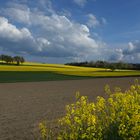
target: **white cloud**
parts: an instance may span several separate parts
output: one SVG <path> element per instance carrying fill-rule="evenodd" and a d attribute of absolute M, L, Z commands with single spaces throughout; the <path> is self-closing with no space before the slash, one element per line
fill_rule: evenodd
<path fill-rule="evenodd" d="M 140 53 L 140 41 L 135 41 L 133 42 L 129 42 L 127 46 L 124 50 L 124 54 L 126 55 L 130 55 Z"/>
<path fill-rule="evenodd" d="M 139 63 L 140 57 L 140 41 L 136 40 L 138 41 L 128 42 L 128 44 L 119 45 L 122 46 L 121 48 L 117 49 L 113 50 L 115 49 L 109 49 L 111 50 L 108 54 L 110 55 L 109 60 L 112 61 L 123 61 L 131 63 Z"/>
<path fill-rule="evenodd" d="M 3 50 L 10 51 L 16 53 L 23 53 L 30 54 L 36 56 L 41 56 L 51 58 L 55 58 L 61 60 L 75 60 L 94 59 L 102 57 L 103 59 L 104 55 L 102 53 L 105 48 L 105 44 L 99 39 L 91 37 L 91 33 L 89 28 L 85 25 L 77 22 L 72 21 L 64 15 L 62 16 L 54 12 L 49 12 L 52 14 L 45 14 L 41 11 L 35 11 L 27 6 L 20 4 L 15 4 L 11 5 L 8 5 L 8 8 L 2 9 L 3 13 L 8 19 L 4 17 L 0 17 L 0 46 Z M 96 21 L 92 22 L 92 26 L 97 26 L 100 24 L 96 17 L 93 18 L 94 15 L 89 15 Z M 19 29 L 16 25 L 16 23 L 20 23 L 23 27 Z"/>
<path fill-rule="evenodd" d="M 9 50 L 15 52 L 24 52 L 35 55 L 39 56 L 56 57 L 71 57 L 76 58 L 80 57 L 85 58 L 93 55 L 100 47 L 99 42 L 94 39 L 90 37 L 90 32 L 87 26 L 77 23 L 72 22 L 67 18 L 65 16 L 61 16 L 54 14 L 52 16 L 48 16 L 39 14 L 37 15 L 31 12 L 30 17 L 30 22 L 31 27 L 37 29 L 36 31 L 37 35 L 31 34 L 30 30 L 24 27 L 20 29 L 19 29 L 14 25 L 8 22 L 8 19 L 7 19 L 3 17 L 0 18 L 0 40 L 1 38 L 0 46 L 4 49 Z"/>
<path fill-rule="evenodd" d="M 107 20 L 103 17 L 99 19 L 97 19 L 97 18 L 93 13 L 92 15 L 91 13 L 87 15 L 87 19 L 88 17 L 87 23 L 88 27 L 93 28 L 95 28 L 101 25 L 103 25 L 107 24 Z"/>
<path fill-rule="evenodd" d="M 128 61 L 138 62 L 139 64 L 140 56 L 140 41 L 136 40 L 138 41 L 130 42 L 129 42 L 127 46 L 123 51 L 124 56 L 125 54 L 125 59 Z"/>
<path fill-rule="evenodd" d="M 84 6 L 86 4 L 87 0 L 74 0 L 75 3 L 80 6 Z"/>
<path fill-rule="evenodd" d="M 40 26 L 40 30 L 43 36 L 48 38 L 51 43 L 52 46 L 54 46 L 48 49 L 52 52 L 53 52 L 53 47 L 55 52 L 57 49 L 59 54 L 60 52 L 63 57 L 65 52 L 69 56 L 73 56 L 78 57 L 76 56 L 86 55 L 88 52 L 90 56 L 91 52 L 92 53 L 99 47 L 97 42 L 92 38 L 90 36 L 90 32 L 87 26 L 78 23 L 74 23 L 64 16 L 60 16 L 55 14 L 56 15 L 48 16 L 40 15 L 36 16 L 36 20 L 35 22 L 33 17 L 33 23 L 32 21 L 33 26 Z M 54 53 L 55 55 L 57 54 L 55 53 Z"/>
<path fill-rule="evenodd" d="M 5 17 L 0 17 L 0 37 L 3 38 L 12 39 L 14 41 L 20 40 L 26 38 L 31 38 L 31 34 L 30 32 L 27 28 L 17 29 L 16 26 L 12 25 L 13 24 L 8 23 L 8 19 L 4 18 Z"/>
<path fill-rule="evenodd" d="M 62 11 L 58 12 L 59 15 L 63 15 L 67 17 L 71 17 L 72 16 L 70 11 L 66 10 L 67 9 L 62 9 Z"/>
<path fill-rule="evenodd" d="M 53 8 L 51 0 L 37 0 L 36 3 L 38 3 L 41 7 L 42 8 L 52 14 L 56 13 L 55 12 Z"/>
<path fill-rule="evenodd" d="M 37 38 L 38 47 L 38 51 L 41 52 L 44 48 L 48 47 L 51 43 L 45 38 L 44 38 L 40 37 L 42 38 Z"/>
<path fill-rule="evenodd" d="M 0 48 L 5 51 L 8 51 L 16 53 L 20 53 L 29 54 L 35 56 L 39 56 L 48 57 L 48 60 L 58 60 L 64 62 L 72 60 L 95 60 L 99 59 L 103 60 L 120 61 L 135 62 L 139 62 L 140 56 L 140 41 L 129 42 L 127 46 L 124 47 L 124 49 L 111 49 L 103 42 L 97 39 L 95 39 L 90 36 L 90 32 L 89 28 L 85 25 L 70 21 L 67 17 L 54 14 L 50 16 L 45 15 L 41 13 L 36 14 L 31 11 L 29 19 L 31 29 L 30 30 L 26 27 L 18 28 L 14 25 L 8 21 L 8 19 L 4 17 L 0 17 Z"/>
<path fill-rule="evenodd" d="M 110 58 L 109 59 L 110 61 L 114 61 L 119 62 L 117 61 L 122 61 L 124 57 L 123 52 L 123 50 L 121 49 L 116 49 L 111 51 L 113 52 L 110 54 Z"/>
<path fill-rule="evenodd" d="M 78 6 L 83 7 L 87 4 L 85 3 L 88 3 L 90 1 L 95 2 L 97 0 L 73 0 L 75 4 L 76 3 Z"/>
<path fill-rule="evenodd" d="M 0 17 L 0 46 L 1 50 L 16 53 L 14 54 L 20 53 L 24 53 L 33 54 L 37 52 L 38 50 L 37 42 L 28 29 L 24 27 L 20 29 L 18 28 L 14 25 L 8 22 L 8 19 L 4 17 Z"/>
<path fill-rule="evenodd" d="M 100 21 L 96 18 L 96 16 L 92 14 L 89 14 L 87 15 L 88 19 L 87 24 L 89 27 L 93 27 L 94 28 L 100 25 Z"/>
<path fill-rule="evenodd" d="M 129 42 L 128 45 L 128 51 L 130 52 L 134 50 L 135 50 L 135 45 L 131 42 Z"/>
<path fill-rule="evenodd" d="M 3 15 L 6 16 L 13 20 L 15 20 L 21 23 L 30 24 L 30 8 L 29 8 L 24 4 L 12 3 L 8 3 L 8 8 L 2 8 L 0 12 L 2 16 Z"/>
<path fill-rule="evenodd" d="M 107 24 L 108 23 L 106 19 L 103 17 L 101 19 L 102 24 Z"/>

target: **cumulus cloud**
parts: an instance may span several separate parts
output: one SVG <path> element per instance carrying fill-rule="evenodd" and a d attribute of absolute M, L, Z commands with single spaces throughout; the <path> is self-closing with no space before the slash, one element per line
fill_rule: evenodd
<path fill-rule="evenodd" d="M 88 18 L 87 25 L 90 27 L 94 27 L 94 28 L 100 25 L 99 19 L 98 21 L 96 17 L 96 16 L 92 14 L 88 14 L 87 16 Z"/>
<path fill-rule="evenodd" d="M 138 62 L 139 64 L 140 56 L 140 41 L 136 40 L 138 41 L 130 42 L 128 43 L 127 47 L 123 50 L 123 54 L 124 54 L 126 60 L 132 62 Z"/>
<path fill-rule="evenodd" d="M 12 39 L 10 40 L 16 41 L 21 40 L 25 38 L 32 38 L 30 31 L 26 28 L 19 29 L 15 28 L 17 27 L 13 25 L 9 23 L 8 24 L 8 19 L 4 18 L 5 17 L 0 17 L 0 37 L 3 38 Z"/>
<path fill-rule="evenodd" d="M 104 59 L 105 56 L 110 57 L 110 54 L 114 51 L 108 52 L 106 44 L 96 37 L 91 36 L 90 27 L 94 27 L 98 26 L 102 23 L 106 23 L 105 19 L 98 21 L 95 15 L 91 14 L 89 16 L 90 20 L 88 26 L 71 20 L 67 16 L 63 15 L 63 16 L 57 13 L 52 9 L 51 4 L 50 6 L 49 15 L 43 12 L 38 10 L 30 9 L 27 5 L 23 4 L 13 4 L 2 10 L 4 16 L 0 18 L 0 48 L 5 51 L 9 51 L 15 53 L 20 53 L 29 54 L 35 56 L 48 57 L 48 60 L 52 59 L 59 60 L 66 62 L 66 60 L 72 61 L 73 60 L 81 60 Z M 120 60 L 124 58 L 124 54 L 123 50 L 116 49 L 112 55 L 112 59 Z M 19 28 L 16 23 L 20 23 L 21 27 Z M 39 2 L 48 2 L 43 0 Z"/>
<path fill-rule="evenodd" d="M 33 20 L 32 24 L 34 25 L 32 26 L 40 26 L 41 34 L 48 39 L 51 43 L 51 46 L 53 46 L 47 49 L 50 50 L 51 54 L 54 52 L 54 56 L 58 56 L 57 55 L 54 51 L 56 51 L 57 49 L 57 54 L 58 53 L 60 57 L 62 55 L 63 57 L 67 55 L 68 56 L 74 56 L 76 57 L 92 53 L 99 47 L 97 42 L 92 38 L 90 36 L 90 32 L 87 26 L 78 23 L 74 23 L 64 16 L 60 16 L 56 14 L 54 14 L 50 16 L 39 15 L 37 16 L 35 22 L 33 17 L 32 21 Z"/>
<path fill-rule="evenodd" d="M 37 56 L 41 60 L 45 58 L 46 60 L 56 62 L 78 61 L 93 60 L 99 60 L 120 61 L 135 62 L 139 62 L 140 58 L 140 41 L 129 42 L 128 44 L 118 45 L 113 44 L 110 48 L 110 45 L 103 42 L 101 36 L 92 30 L 92 28 L 100 28 L 104 25 L 109 23 L 104 17 L 98 17 L 91 13 L 84 16 L 87 22 L 83 24 L 72 20 L 72 16 L 70 12 L 65 9 L 61 9 L 60 11 L 54 11 L 53 4 L 51 0 L 35 0 L 34 5 L 31 5 L 33 1 L 27 0 L 12 0 L 5 5 L 7 6 L 0 9 L 0 15 L 3 17 L 0 17 L 0 50 L 16 53 L 28 54 L 28 56 L 36 58 Z M 89 1 L 96 1 L 94 0 L 74 0 L 75 3 L 82 7 Z"/>
<path fill-rule="evenodd" d="M 23 53 L 30 52 L 28 53 L 32 52 L 37 51 L 37 49 L 34 45 L 36 44 L 34 39 L 31 33 L 28 29 L 24 27 L 20 29 L 19 29 L 14 25 L 8 22 L 8 19 L 4 17 L 0 17 L 0 47 L 3 51 L 7 51 L 18 52 L 18 53 L 25 52 Z"/>
<path fill-rule="evenodd" d="M 85 6 L 85 5 L 89 0 L 73 0 L 75 3 L 81 7 Z M 92 1 L 97 1 L 95 0 L 90 0 Z"/>
<path fill-rule="evenodd" d="M 124 51 L 125 56 L 126 55 L 130 55 L 133 54 L 140 53 L 140 42 L 138 41 L 134 41 L 136 42 L 129 42 L 127 47 Z"/>
<path fill-rule="evenodd" d="M 75 3 L 80 6 L 84 6 L 86 4 L 87 0 L 74 0 Z"/>
<path fill-rule="evenodd" d="M 39 1 L 39 5 L 40 3 L 43 8 L 47 8 L 47 10 L 51 13 L 55 13 L 55 10 L 54 12 L 51 0 L 38 0 L 40 1 L 37 0 L 38 3 Z"/>
<path fill-rule="evenodd" d="M 123 61 L 131 63 L 139 63 L 140 57 L 140 41 L 136 40 L 138 41 L 130 42 L 127 44 L 123 44 L 122 48 L 119 48 L 118 50 L 118 48 L 114 50 L 115 49 L 110 49 L 110 53 L 109 52 L 108 50 L 109 55 L 110 54 L 109 59 L 109 61 Z"/>
<path fill-rule="evenodd" d="M 121 49 L 117 49 L 113 50 L 110 56 L 109 60 L 112 61 L 117 61 L 115 62 L 119 61 L 122 61 L 124 57 L 123 50 Z"/>
<path fill-rule="evenodd" d="M 28 8 L 25 4 L 13 3 L 9 3 L 8 6 L 8 8 L 2 8 L 0 12 L 1 14 L 1 15 L 9 17 L 11 20 L 15 20 L 21 23 L 30 24 L 30 8 Z"/>
<path fill-rule="evenodd" d="M 107 24 L 107 20 L 106 19 L 102 17 L 101 19 L 97 19 L 97 18 L 93 13 L 92 15 L 91 13 L 87 15 L 88 20 L 87 21 L 87 26 L 91 28 L 95 28 L 101 25 L 103 25 Z"/>
<path fill-rule="evenodd" d="M 28 28 L 22 27 L 24 28 L 19 29 L 14 25 L 8 22 L 8 19 L 7 19 L 3 17 L 0 18 L 0 37 L 1 41 L 0 46 L 4 49 L 16 52 L 22 52 L 31 54 L 39 56 L 56 57 L 69 57 L 74 58 L 83 57 L 88 57 L 89 55 L 93 55 L 100 47 L 99 42 L 94 39 L 90 37 L 90 32 L 87 26 L 82 24 L 77 23 L 70 21 L 67 17 L 58 15 L 56 14 L 52 14 L 51 16 L 47 16 L 42 14 L 38 14 L 30 13 L 30 26 L 35 29 L 33 30 L 38 34 L 31 33 Z"/>

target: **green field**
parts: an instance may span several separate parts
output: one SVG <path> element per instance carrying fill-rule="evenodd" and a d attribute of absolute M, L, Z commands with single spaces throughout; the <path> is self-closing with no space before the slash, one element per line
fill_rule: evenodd
<path fill-rule="evenodd" d="M 19 66 L 13 65 L 0 65 L 0 82 L 20 82 L 39 81 L 44 81 L 61 80 L 80 79 L 90 78 L 101 77 L 112 77 L 131 76 L 140 76 L 140 71 L 128 70 L 119 70 L 111 71 L 110 69 L 96 68 L 80 67 L 63 65 L 61 64 L 50 64 L 32 63 L 24 63 L 24 64 Z"/>

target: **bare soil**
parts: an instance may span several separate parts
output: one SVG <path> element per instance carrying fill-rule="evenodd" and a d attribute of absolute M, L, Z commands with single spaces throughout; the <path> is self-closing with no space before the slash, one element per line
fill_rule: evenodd
<path fill-rule="evenodd" d="M 88 96 L 90 100 L 94 100 L 98 96 L 105 96 L 104 87 L 108 83 L 112 88 L 116 87 L 120 87 L 124 90 L 128 89 L 133 82 L 136 77 L 130 77 L 128 78 L 99 78 L 83 80 L 56 81 L 46 82 L 19 83 L 6 83 L 0 84 L 0 140 L 30 140 L 37 139 L 36 136 L 38 128 L 37 127 L 38 123 L 43 120 L 53 121 L 60 117 L 64 115 L 65 111 L 65 105 L 69 104 L 75 101 L 75 95 L 76 91 L 80 91 L 80 94 Z M 140 78 L 136 78 L 139 79 L 140 81 Z"/>

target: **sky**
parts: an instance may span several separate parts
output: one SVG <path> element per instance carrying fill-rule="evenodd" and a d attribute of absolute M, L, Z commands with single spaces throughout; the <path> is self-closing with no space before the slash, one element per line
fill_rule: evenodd
<path fill-rule="evenodd" d="M 140 7 L 140 0 L 0 0 L 0 54 L 5 54 L 14 56 L 17 55 L 23 56 L 28 61 L 34 61 L 48 63 L 60 63 L 88 61 L 95 61 L 99 60 L 115 62 L 121 61 L 131 63 L 139 63 L 140 57 Z"/>

